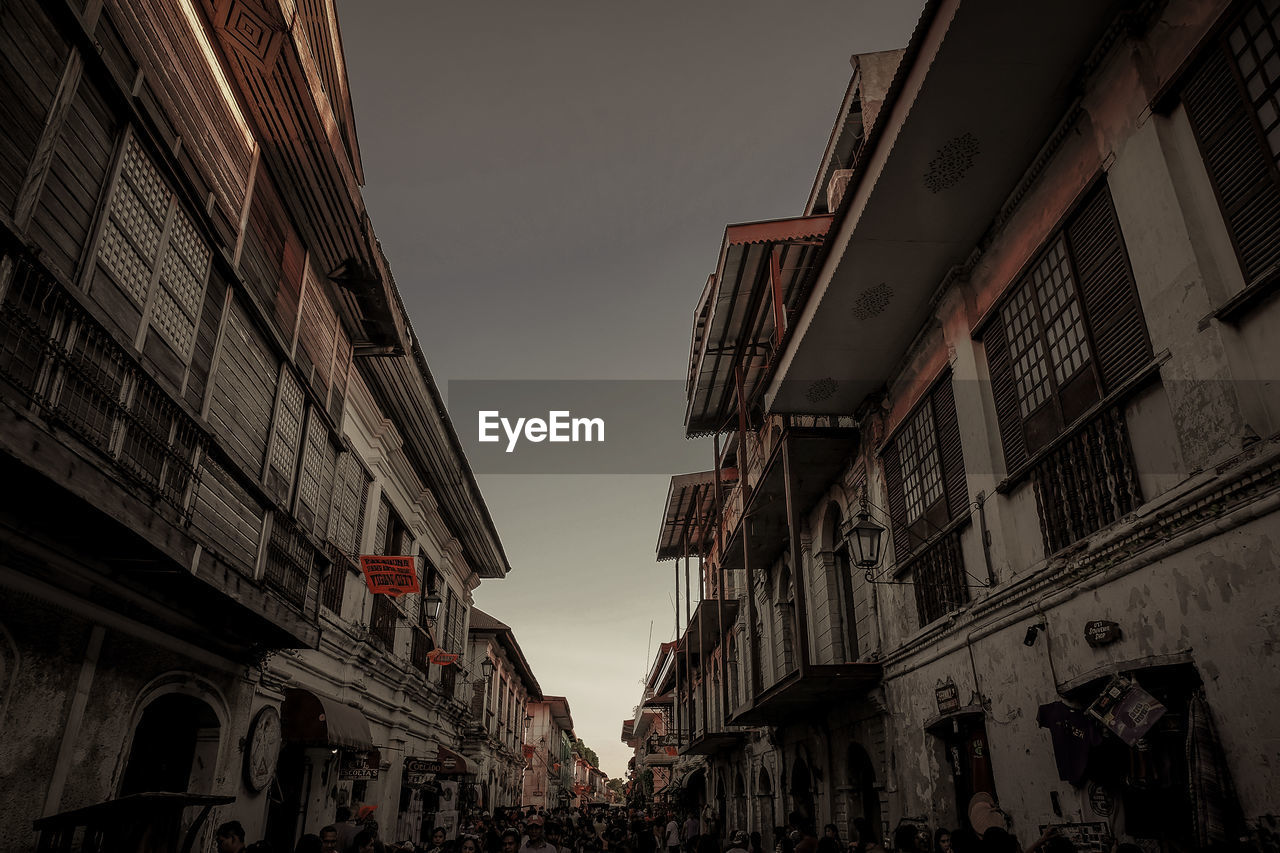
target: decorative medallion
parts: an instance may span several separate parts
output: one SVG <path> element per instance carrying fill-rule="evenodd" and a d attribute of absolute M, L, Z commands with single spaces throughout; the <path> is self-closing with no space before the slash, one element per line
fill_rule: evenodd
<path fill-rule="evenodd" d="M 978 140 L 971 134 L 967 132 L 950 140 L 942 146 L 928 164 L 928 168 L 923 177 L 925 186 L 931 193 L 937 193 L 956 185 L 974 165 L 975 158 L 981 152 Z"/>
<path fill-rule="evenodd" d="M 251 723 L 246 741 L 244 757 L 244 780 L 248 788 L 256 793 L 266 788 L 275 774 L 282 741 L 281 719 L 276 707 L 266 706 L 258 711 Z"/>
<path fill-rule="evenodd" d="M 828 377 L 822 379 L 816 380 L 810 385 L 806 392 L 806 398 L 810 403 L 814 404 L 822 402 L 832 397 L 836 393 L 838 386 L 837 382 L 834 378 Z"/>
<path fill-rule="evenodd" d="M 863 290 L 854 301 L 851 311 L 855 319 L 862 321 L 869 320 L 879 315 L 888 307 L 893 295 L 893 289 L 886 283 L 881 283 Z"/>

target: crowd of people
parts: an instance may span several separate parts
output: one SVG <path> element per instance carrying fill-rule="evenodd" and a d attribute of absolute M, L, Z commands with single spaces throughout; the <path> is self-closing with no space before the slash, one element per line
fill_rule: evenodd
<path fill-rule="evenodd" d="M 436 826 L 429 834 L 429 842 L 383 838 L 371 806 L 354 814 L 347 808 L 339 809 L 332 824 L 299 839 L 293 853 L 557 853 L 885 853 L 888 848 L 898 853 L 1075 853 L 1074 845 L 1050 826 L 1025 850 L 1009 831 L 1006 818 L 989 795 L 977 793 L 970 804 L 967 827 L 953 831 L 941 828 L 931 833 L 918 824 L 903 821 L 892 834 L 891 847 L 885 848 L 874 827 L 862 817 L 853 820 L 851 839 L 843 839 L 837 826 L 827 823 L 820 836 L 800 812 L 792 812 L 787 826 L 778 826 L 765 838 L 761 833 L 720 827 L 713 814 L 659 809 L 500 809 L 492 814 L 479 813 L 454 832 Z M 216 830 L 217 853 L 279 853 L 264 842 L 246 844 L 243 826 L 234 821 L 222 825 Z M 1112 853 L 1129 853 L 1121 848 Z"/>

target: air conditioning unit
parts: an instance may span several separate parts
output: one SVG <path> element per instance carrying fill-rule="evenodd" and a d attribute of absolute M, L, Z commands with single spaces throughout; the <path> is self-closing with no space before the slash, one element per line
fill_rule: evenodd
<path fill-rule="evenodd" d="M 833 172 L 827 188 L 827 211 L 834 213 L 838 208 L 847 190 L 853 174 L 853 169 L 841 169 Z"/>

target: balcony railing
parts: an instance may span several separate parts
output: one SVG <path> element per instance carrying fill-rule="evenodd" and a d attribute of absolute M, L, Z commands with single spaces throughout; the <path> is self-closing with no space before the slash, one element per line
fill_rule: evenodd
<path fill-rule="evenodd" d="M 1052 554 L 1112 523 L 1141 504 L 1141 495 L 1124 415 L 1117 405 L 1103 410 L 1084 424 L 1034 466 L 1030 474 L 1037 501 L 1041 531 L 1047 554 Z"/>
<path fill-rule="evenodd" d="M 339 547 L 331 543 L 326 543 L 326 550 L 332 562 L 331 567 L 321 583 L 321 603 L 328 609 L 336 614 L 340 614 L 344 599 L 347 576 L 354 566 L 350 556 L 342 551 Z"/>
<path fill-rule="evenodd" d="M 264 580 L 290 601 L 301 608 L 306 600 L 307 586 L 313 572 L 316 552 L 293 519 L 282 513 L 276 513 L 266 553 Z"/>
<path fill-rule="evenodd" d="M 394 650 L 396 627 L 399 617 L 399 612 L 396 607 L 386 595 L 374 594 L 370 620 L 370 634 L 375 643 L 387 650 Z"/>
<path fill-rule="evenodd" d="M 161 499 L 189 517 L 191 492 L 196 484 L 198 457 L 210 446 L 203 430 L 63 287 L 26 258 L 18 257 L 0 309 L 0 375 L 46 419 L 59 424 L 114 463 L 114 467 L 148 499 Z"/>
<path fill-rule="evenodd" d="M 939 536 L 911 561 L 911 567 L 919 624 L 924 626 L 944 616 L 967 602 L 969 597 L 960 542 L 960 527 L 956 526 Z"/>

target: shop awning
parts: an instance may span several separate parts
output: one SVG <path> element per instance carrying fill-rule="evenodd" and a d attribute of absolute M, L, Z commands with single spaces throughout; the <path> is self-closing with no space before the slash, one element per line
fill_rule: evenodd
<path fill-rule="evenodd" d="M 314 746 L 335 746 L 358 750 L 370 750 L 374 748 L 368 722 L 360 711 L 335 699 L 321 696 L 304 689 L 293 688 L 286 691 L 282 712 L 282 732 L 284 740 Z"/>
<path fill-rule="evenodd" d="M 470 774 L 474 772 L 464 756 L 442 745 L 438 747 L 437 759 L 440 765 L 437 774 L 453 776 Z"/>

